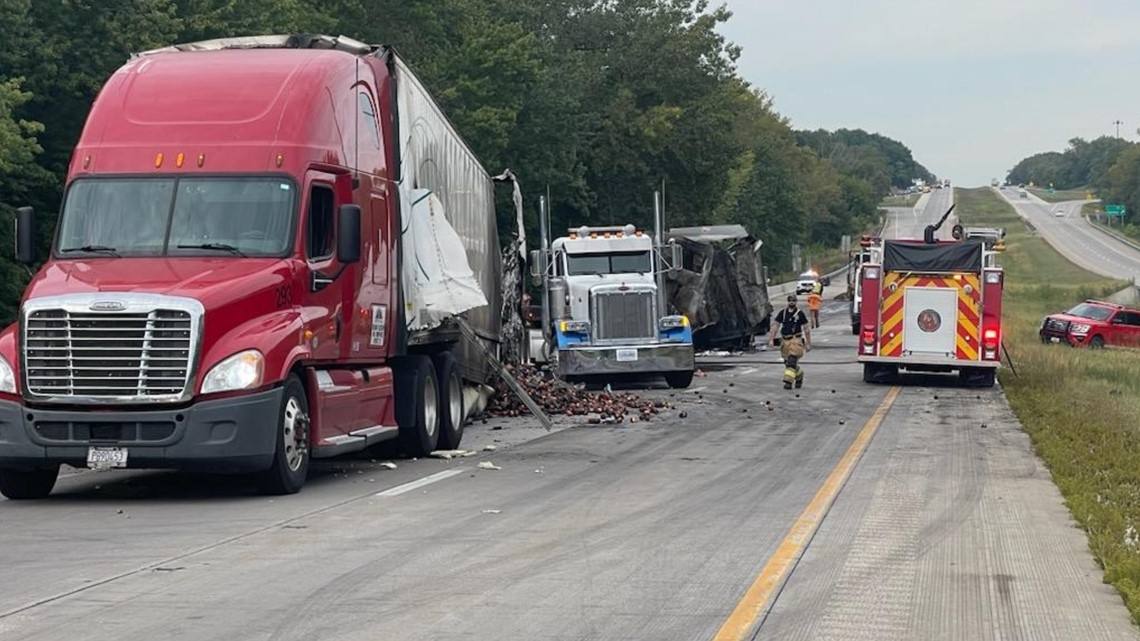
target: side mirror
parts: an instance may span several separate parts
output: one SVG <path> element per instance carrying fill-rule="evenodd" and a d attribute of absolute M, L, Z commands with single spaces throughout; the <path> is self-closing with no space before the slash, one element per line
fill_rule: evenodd
<path fill-rule="evenodd" d="M 670 272 L 676 272 L 682 270 L 683 256 L 683 251 L 681 245 L 675 243 L 670 244 L 671 251 Z"/>
<path fill-rule="evenodd" d="M 18 262 L 30 266 L 35 262 L 36 258 L 34 219 L 34 209 L 30 207 L 22 207 L 17 209 L 15 223 L 15 257 Z"/>
<path fill-rule="evenodd" d="M 362 233 L 361 226 L 361 207 L 354 204 L 345 204 L 340 207 L 338 214 L 338 227 L 337 260 L 343 264 L 359 262 L 361 258 Z"/>
<path fill-rule="evenodd" d="M 546 274 L 545 253 L 541 250 L 533 250 L 529 252 L 530 273 L 532 284 L 537 287 L 541 285 Z"/>

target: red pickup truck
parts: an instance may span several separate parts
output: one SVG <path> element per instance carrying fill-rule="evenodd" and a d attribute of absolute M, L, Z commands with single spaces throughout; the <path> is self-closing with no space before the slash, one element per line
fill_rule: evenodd
<path fill-rule="evenodd" d="M 1054 314 L 1044 318 L 1039 333 L 1042 343 L 1067 343 L 1075 347 L 1083 347 L 1102 348 L 1106 346 L 1133 347 L 1140 347 L 1140 310 L 1133 309 L 1120 305 L 1101 301 L 1087 300 L 1064 313 Z"/>

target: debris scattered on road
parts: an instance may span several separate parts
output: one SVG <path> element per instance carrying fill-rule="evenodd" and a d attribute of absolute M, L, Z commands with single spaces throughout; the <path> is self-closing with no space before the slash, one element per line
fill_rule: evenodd
<path fill-rule="evenodd" d="M 491 452 L 496 451 L 497 447 L 494 445 L 489 444 L 489 445 L 484 446 L 483 451 Z"/>
<path fill-rule="evenodd" d="M 699 369 L 696 369 L 693 375 L 699 378 L 703 378 L 707 377 L 707 375 L 703 370 Z"/>
<path fill-rule="evenodd" d="M 687 412 L 682 411 L 679 415 L 680 418 L 683 419 L 687 418 L 688 416 Z"/>
<path fill-rule="evenodd" d="M 607 391 L 596 393 L 590 393 L 580 386 L 568 384 L 548 376 L 532 365 L 507 367 L 517 381 L 546 413 L 568 416 L 584 416 L 597 415 L 598 421 L 587 421 L 591 424 L 623 422 L 626 415 L 638 415 L 641 420 L 646 420 L 663 409 L 670 408 L 670 404 L 663 400 L 647 400 L 630 393 Z M 514 417 L 528 414 L 529 410 L 499 381 L 496 385 L 496 394 L 491 400 L 487 409 L 487 416 Z"/>
<path fill-rule="evenodd" d="M 502 468 L 496 465 L 489 461 L 481 461 L 477 466 L 478 469 L 487 470 L 501 470 Z"/>
<path fill-rule="evenodd" d="M 500 514 L 502 510 L 494 509 L 485 509 L 481 511 L 484 514 Z"/>
<path fill-rule="evenodd" d="M 391 470 L 397 469 L 397 464 L 390 461 L 386 461 L 380 464 L 381 467 Z"/>
<path fill-rule="evenodd" d="M 474 456 L 477 452 L 470 450 L 456 449 L 454 450 L 438 450 L 431 452 L 430 456 L 437 458 L 448 459 Z"/>

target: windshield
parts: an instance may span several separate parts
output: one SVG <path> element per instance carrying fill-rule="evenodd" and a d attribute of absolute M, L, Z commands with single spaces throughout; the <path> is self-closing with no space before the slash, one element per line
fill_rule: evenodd
<path fill-rule="evenodd" d="M 198 256 L 207 255 L 282 256 L 289 251 L 292 238 L 294 203 L 294 190 L 291 181 L 278 177 L 220 177 L 170 178 L 106 178 L 77 180 L 69 188 L 61 216 L 57 253 L 64 255 Z"/>
<path fill-rule="evenodd" d="M 1083 303 L 1074 307 L 1066 313 L 1070 315 L 1100 321 L 1107 320 L 1111 314 L 1111 310 L 1100 306 Z"/>
<path fill-rule="evenodd" d="M 616 274 L 621 273 L 647 273 L 652 271 L 652 263 L 650 251 L 639 251 L 608 254 L 567 254 L 568 275 Z"/>

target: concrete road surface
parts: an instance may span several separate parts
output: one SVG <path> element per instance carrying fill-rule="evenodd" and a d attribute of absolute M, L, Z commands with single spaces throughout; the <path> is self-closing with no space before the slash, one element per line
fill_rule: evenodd
<path fill-rule="evenodd" d="M 900 389 L 862 384 L 842 303 L 831 302 L 805 362 L 808 387 L 798 392 L 781 389 L 778 356 L 770 351 L 701 361 L 703 373 L 686 392 L 659 388 L 638 392 L 677 405 L 650 423 L 592 426 L 564 417 L 551 435 L 526 420 L 496 420 L 470 427 L 468 446 L 499 449 L 459 460 L 401 460 L 396 471 L 367 459 L 322 462 L 311 484 L 298 496 L 266 498 L 233 481 L 166 473 L 74 473 L 48 501 L 0 503 L 0 639 L 6 641 L 91 640 L 488 640 L 915 639 L 1134 639 L 1138 637 L 1118 596 L 1106 585 L 1056 491 L 997 389 L 962 389 L 937 376 L 906 379 Z M 477 469 L 479 461 L 492 461 L 500 470 Z"/>
<path fill-rule="evenodd" d="M 1027 198 L 1018 198 L 1018 189 L 1008 188 L 1004 190 L 995 190 L 1014 206 L 1020 216 L 1030 222 L 1046 241 L 1072 262 L 1092 272 L 1109 278 L 1127 280 L 1140 278 L 1140 251 L 1095 228 L 1080 213 L 1085 201 L 1074 201 L 1051 204 L 1030 193 Z"/>

